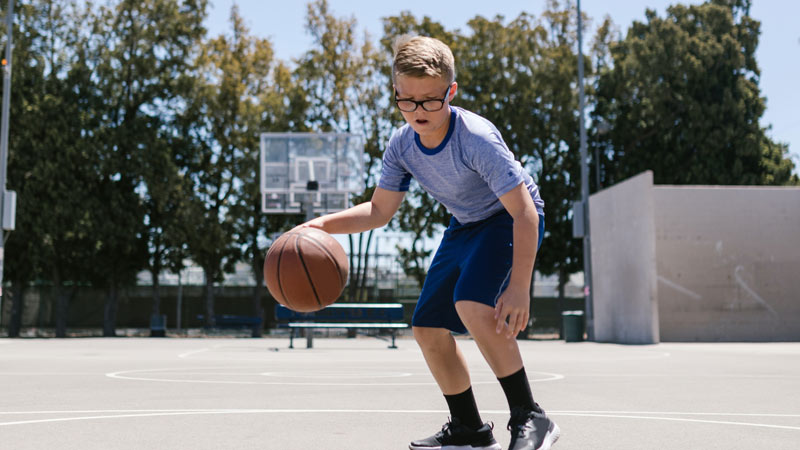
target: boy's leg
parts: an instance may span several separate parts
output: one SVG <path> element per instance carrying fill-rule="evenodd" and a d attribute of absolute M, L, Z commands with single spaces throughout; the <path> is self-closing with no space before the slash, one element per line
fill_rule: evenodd
<path fill-rule="evenodd" d="M 450 331 L 444 328 L 420 327 L 414 326 L 413 330 L 414 336 L 422 351 L 427 364 L 431 372 L 444 395 L 453 395 L 466 391 L 470 386 L 470 378 L 465 360 Z"/>
<path fill-rule="evenodd" d="M 502 378 L 514 374 L 524 366 L 516 339 L 509 339 L 505 337 L 505 332 L 497 335 L 496 330 L 497 322 L 494 318 L 494 308 L 475 301 L 464 300 L 456 302 L 456 309 L 462 321 L 477 344 L 482 354 L 497 377 Z"/>
<path fill-rule="evenodd" d="M 450 331 L 444 328 L 415 326 L 413 329 L 414 335 L 422 351 L 429 368 L 444 395 L 451 413 L 451 420 L 437 433 L 430 437 L 412 442 L 408 447 L 412 450 L 468 449 L 483 450 L 500 450 L 500 446 L 493 437 L 491 425 L 483 424 L 477 408 L 470 384 L 470 379 L 466 362 Z"/>
<path fill-rule="evenodd" d="M 448 405 L 452 418 L 473 429 L 479 429 L 483 424 L 479 414 L 470 383 L 470 378 L 465 360 L 453 337 L 447 329 L 427 327 L 413 327 L 414 335 L 422 351 L 429 368 L 441 390 Z"/>
<path fill-rule="evenodd" d="M 547 450 L 559 438 L 560 432 L 557 425 L 549 419 L 534 401 L 531 394 L 529 382 L 525 374 L 518 344 L 515 338 L 507 339 L 504 333 L 496 334 L 496 319 L 494 319 L 494 308 L 482 303 L 466 300 L 456 302 L 456 309 L 487 362 L 500 382 L 506 395 L 511 412 L 511 419 L 508 426 L 512 434 L 509 450 Z"/>

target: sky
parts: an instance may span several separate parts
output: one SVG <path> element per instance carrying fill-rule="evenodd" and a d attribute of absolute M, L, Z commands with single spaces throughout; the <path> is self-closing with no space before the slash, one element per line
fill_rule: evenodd
<path fill-rule="evenodd" d="M 776 141 L 789 144 L 790 154 L 796 164 L 795 173 L 800 173 L 800 88 L 800 26 L 796 20 L 800 15 L 800 1 L 754 0 L 750 15 L 761 22 L 761 35 L 756 57 L 761 71 L 761 95 L 767 98 L 767 108 L 761 122 L 762 126 L 771 128 L 767 133 Z M 510 21 L 524 11 L 537 16 L 544 10 L 547 0 L 461 0 L 457 2 L 446 2 L 426 0 L 385 1 L 369 0 L 328 0 L 331 11 L 336 17 L 356 17 L 359 32 L 368 31 L 376 42 L 382 35 L 381 18 L 409 11 L 417 17 L 428 16 L 451 30 L 457 29 L 468 30 L 467 22 L 478 15 L 490 18 L 500 14 Z M 307 0 L 211 0 L 212 4 L 206 24 L 212 36 L 228 32 L 231 6 L 235 1 L 253 34 L 270 39 L 278 58 L 288 62 L 300 56 L 311 47 L 312 42 L 304 27 Z M 643 21 L 646 8 L 654 9 L 662 18 L 667 7 L 679 0 L 583 0 L 581 4 L 582 10 L 594 20 L 590 25 L 597 26 L 608 14 L 623 33 L 634 20 Z M 595 33 L 588 31 L 583 41 L 588 41 Z M 696 0 L 687 3 L 701 3 Z"/>

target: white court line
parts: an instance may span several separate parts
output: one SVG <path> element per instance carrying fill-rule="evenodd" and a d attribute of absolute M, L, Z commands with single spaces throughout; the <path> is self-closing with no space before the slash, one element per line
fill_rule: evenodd
<path fill-rule="evenodd" d="M 742 422 L 722 421 L 695 419 L 664 417 L 655 417 L 632 415 L 606 414 L 565 413 L 562 413 L 557 415 L 587 417 L 612 418 L 647 420 L 659 420 L 713 424 L 746 426 L 768 428 L 795 430 L 800 431 L 800 427 L 796 426 L 790 426 Z M 552 414 L 557 416 L 556 412 Z"/>
<path fill-rule="evenodd" d="M 144 373 L 165 372 L 175 371 L 182 375 L 184 370 L 201 370 L 205 368 L 193 368 L 189 369 L 181 368 L 166 368 L 164 369 L 156 369 L 134 370 L 106 373 L 105 376 L 116 379 L 139 381 L 182 383 L 217 384 L 262 385 L 295 386 L 406 386 L 421 386 L 436 385 L 435 381 L 429 382 L 378 383 L 319 382 L 287 382 L 277 381 L 273 382 L 253 381 L 209 380 L 198 380 L 163 378 L 157 378 L 142 376 L 133 376 L 128 374 Z M 563 379 L 563 375 L 559 374 L 535 371 L 530 374 L 538 374 L 545 375 L 545 378 L 533 379 L 529 379 L 530 383 L 552 381 Z M 498 383 L 495 379 L 488 381 L 472 381 L 473 385 Z M 262 375 L 257 373 L 242 373 L 239 375 Z M 397 376 L 406 376 L 403 372 Z M 348 374 L 340 374 L 345 378 Z M 218 369 L 218 367 L 211 367 L 210 369 Z"/>
<path fill-rule="evenodd" d="M 682 377 L 697 378 L 733 378 L 756 379 L 793 379 L 800 378 L 800 374 L 787 374 L 783 375 L 763 374 L 692 374 L 688 373 L 666 374 L 611 374 L 589 373 L 577 373 L 564 375 L 570 377 L 586 377 L 591 378 L 595 377 L 610 378 L 678 378 Z"/>
<path fill-rule="evenodd" d="M 182 353 L 178 355 L 178 358 L 187 358 L 192 355 L 208 351 L 212 349 L 213 348 L 202 348 L 204 349 L 195 350 Z"/>
<path fill-rule="evenodd" d="M 94 376 L 98 375 L 97 372 L 0 372 L 0 376 L 43 376 L 41 375 L 50 376 Z"/>
<path fill-rule="evenodd" d="M 357 409 L 311 409 L 307 410 L 297 409 L 253 409 L 249 410 L 235 409 L 200 409 L 198 410 L 118 410 L 60 411 L 0 412 L 0 415 L 33 414 L 63 414 L 67 413 L 82 414 L 94 414 L 107 412 L 115 415 L 68 417 L 6 422 L 0 422 L 0 426 L 7 426 L 87 420 L 194 415 L 260 414 L 335 414 L 339 413 L 352 414 L 448 414 L 446 410 L 393 410 L 375 409 L 371 410 Z M 800 431 L 800 426 L 791 426 L 744 422 L 668 417 L 652 417 L 659 415 L 716 415 L 754 417 L 754 416 L 791 418 L 800 417 L 800 414 L 711 413 L 658 412 L 594 411 L 549 411 L 550 415 L 645 420 L 660 420 L 722 425 L 742 426 L 791 430 Z M 483 414 L 493 414 L 508 415 L 508 410 L 484 410 Z"/>
<path fill-rule="evenodd" d="M 349 379 L 354 378 L 401 378 L 413 376 L 413 373 L 405 372 L 369 373 L 361 375 L 355 375 L 342 373 L 326 372 L 314 372 L 307 374 L 296 372 L 267 372 L 259 373 L 258 376 L 290 378 L 313 379 L 324 379 L 334 377 L 345 377 Z M 241 373 L 237 375 L 242 375 Z"/>

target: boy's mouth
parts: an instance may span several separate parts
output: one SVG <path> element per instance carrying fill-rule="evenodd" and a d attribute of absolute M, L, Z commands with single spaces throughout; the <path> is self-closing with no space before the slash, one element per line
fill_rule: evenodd
<path fill-rule="evenodd" d="M 416 121 L 415 122 L 420 125 L 424 125 L 428 123 L 428 120 L 424 119 L 416 119 Z"/>

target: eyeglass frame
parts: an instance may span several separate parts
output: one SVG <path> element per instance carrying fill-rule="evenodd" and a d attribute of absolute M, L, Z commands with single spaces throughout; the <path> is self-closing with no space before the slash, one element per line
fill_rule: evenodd
<path fill-rule="evenodd" d="M 448 100 L 449 94 L 453 84 L 451 83 L 448 87 L 445 93 L 443 98 L 439 99 L 429 99 L 421 101 L 417 101 L 409 98 L 407 99 L 397 99 L 398 93 L 395 88 L 395 104 L 401 112 L 414 112 L 420 107 L 427 112 L 436 112 L 442 110 L 444 106 L 444 103 Z M 400 101 L 414 103 L 415 105 L 414 109 L 408 111 L 400 108 L 399 103 Z M 441 105 L 438 109 L 432 110 L 427 109 L 423 103 L 437 101 L 441 103 Z"/>

